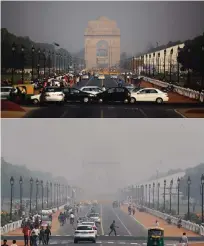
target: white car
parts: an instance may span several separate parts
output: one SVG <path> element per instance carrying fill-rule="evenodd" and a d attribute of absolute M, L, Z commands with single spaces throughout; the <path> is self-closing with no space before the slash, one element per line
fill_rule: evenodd
<path fill-rule="evenodd" d="M 7 99 L 8 98 L 13 87 L 9 86 L 4 86 L 2 87 L 1 88 L 1 97 L 2 101 L 3 99 Z"/>
<path fill-rule="evenodd" d="M 164 103 L 162 102 L 167 102 L 169 99 L 168 94 L 158 89 L 152 88 L 144 88 L 134 92 L 133 90 L 131 93 L 131 98 L 130 102 L 132 103 L 139 102 L 155 102 L 159 104 Z"/>
<path fill-rule="evenodd" d="M 101 92 L 103 92 L 101 88 L 97 86 L 85 86 L 80 88 L 81 91 L 96 95 L 97 94 Z"/>
<path fill-rule="evenodd" d="M 96 236 L 95 231 L 92 226 L 82 225 L 78 225 L 76 229 L 74 235 L 74 243 L 78 243 L 80 241 L 93 241 L 91 242 L 96 243 Z"/>
<path fill-rule="evenodd" d="M 100 225 L 101 221 L 99 215 L 99 213 L 90 213 L 88 216 L 89 218 L 94 220 L 96 222 L 94 223 L 99 223 Z"/>
<path fill-rule="evenodd" d="M 97 237 L 97 227 L 94 221 L 93 222 L 91 221 L 85 221 L 81 222 L 79 225 L 78 223 L 78 227 L 80 225 L 92 226 L 95 232 L 95 233 Z"/>
<path fill-rule="evenodd" d="M 84 80 L 89 79 L 89 76 L 87 75 L 83 75 L 82 78 Z"/>
<path fill-rule="evenodd" d="M 41 94 L 40 98 L 40 102 L 41 104 L 46 103 L 53 102 L 64 103 L 64 101 L 65 95 L 60 87 L 48 87 L 44 88 Z"/>
<path fill-rule="evenodd" d="M 36 105 L 40 103 L 40 98 L 41 94 L 42 93 L 31 96 L 31 102 Z"/>
<path fill-rule="evenodd" d="M 111 75 L 110 78 L 113 79 L 117 79 L 119 77 L 116 75 Z"/>
<path fill-rule="evenodd" d="M 102 74 L 101 73 L 98 77 L 99 80 L 105 80 L 105 76 Z"/>

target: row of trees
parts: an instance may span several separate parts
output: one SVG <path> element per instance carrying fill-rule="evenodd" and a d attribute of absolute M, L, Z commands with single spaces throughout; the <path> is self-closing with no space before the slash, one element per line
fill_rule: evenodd
<path fill-rule="evenodd" d="M 53 53 L 56 53 L 55 47 L 60 45 L 55 43 L 51 44 L 45 43 L 36 43 L 33 41 L 28 37 L 18 37 L 13 34 L 8 32 L 7 28 L 2 28 L 1 31 L 1 42 L 2 58 L 1 62 L 2 72 L 3 72 L 9 68 L 15 67 L 15 69 L 21 69 L 22 67 L 22 45 L 24 48 L 24 60 L 23 58 L 25 68 L 31 68 L 32 64 L 32 47 L 36 48 L 34 53 L 33 53 L 35 64 L 38 60 L 38 49 L 40 49 L 43 56 L 44 56 L 43 51 L 44 50 L 45 50 L 46 62 L 46 66 L 49 66 L 48 61 L 52 64 L 49 65 L 53 66 L 54 60 Z M 71 57 L 71 55 L 66 49 L 60 48 L 57 51 L 58 54 L 64 57 Z M 14 59 L 12 50 L 12 46 L 15 42 L 16 49 L 15 47 L 15 59 Z M 40 61 L 40 67 L 43 67 L 44 60 L 42 58 Z M 50 51 L 51 57 L 50 55 L 51 62 L 50 62 L 48 58 L 49 54 Z"/>
<path fill-rule="evenodd" d="M 39 180 L 43 180 L 44 183 L 48 182 L 46 181 L 48 180 L 53 183 L 58 183 L 62 184 L 67 185 L 67 180 L 63 177 L 53 177 L 51 173 L 47 173 L 38 171 L 31 171 L 24 166 L 21 166 L 13 165 L 4 160 L 4 158 L 1 158 L 1 200 L 3 204 L 5 198 L 10 198 L 11 193 L 10 186 L 10 177 L 12 176 L 17 183 L 17 185 L 15 185 L 14 190 L 13 197 L 15 198 L 20 198 L 20 194 L 19 177 L 22 176 L 23 180 L 24 183 L 29 184 L 30 180 L 31 176 L 35 181 L 38 177 Z M 27 185 L 23 187 L 23 196 L 29 198 L 30 194 L 30 187 L 31 186 Z M 36 185 L 33 185 L 33 194 L 37 193 L 36 192 Z"/>

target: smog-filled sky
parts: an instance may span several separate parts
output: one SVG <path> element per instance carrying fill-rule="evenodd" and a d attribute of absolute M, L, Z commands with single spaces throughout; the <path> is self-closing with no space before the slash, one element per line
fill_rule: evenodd
<path fill-rule="evenodd" d="M 20 165 L 25 165 L 32 170 L 50 171 L 53 175 L 62 175 L 76 185 L 83 188 L 91 193 L 97 193 L 113 192 L 118 188 L 131 184 L 135 184 L 148 178 L 159 170 L 159 172 L 167 171 L 172 169 L 192 167 L 204 162 L 204 141 L 203 120 L 183 120 L 141 119 L 137 120 L 121 119 L 82 119 L 56 120 L 52 119 L 36 120 L 32 119 L 16 120 L 8 120 L 4 119 L 2 122 L 2 155 L 9 163 Z"/>
<path fill-rule="evenodd" d="M 49 1 L 45 2 L 7 2 L 3 1 L 1 4 L 1 25 L 6 28 L 11 32 L 17 35 L 28 36 L 34 41 L 39 42 L 45 42 L 49 43 L 58 42 L 61 47 L 65 48 L 71 52 L 77 52 L 84 48 L 84 32 L 89 20 L 94 20 L 101 16 L 105 16 L 116 21 L 121 31 L 121 52 L 126 52 L 133 55 L 138 52 L 142 52 L 151 45 L 156 46 L 156 43 L 161 44 L 166 44 L 170 41 L 184 40 L 192 38 L 203 33 L 204 29 L 204 2 L 198 2 L 194 1 L 190 2 L 100 2 L 62 2 L 58 1 L 52 2 Z"/>

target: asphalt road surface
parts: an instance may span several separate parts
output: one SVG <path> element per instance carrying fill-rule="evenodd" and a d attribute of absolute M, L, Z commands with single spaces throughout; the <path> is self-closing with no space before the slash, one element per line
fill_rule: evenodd
<path fill-rule="evenodd" d="M 176 108 L 182 108 L 203 107 L 203 105 L 195 104 L 168 104 L 158 105 L 151 103 L 126 104 L 119 103 L 111 104 L 97 104 L 99 103 L 91 104 L 71 103 L 67 103 L 63 106 L 53 105 L 49 105 L 45 107 L 42 107 L 29 113 L 29 114 L 24 117 L 29 118 L 183 118 L 180 114 L 175 111 Z M 99 80 L 93 77 L 89 80 L 82 80 L 76 88 L 88 85 L 93 85 L 101 87 L 103 84 L 107 88 L 117 86 L 117 81 L 109 78 L 111 77 L 106 76 L 105 80 Z"/>

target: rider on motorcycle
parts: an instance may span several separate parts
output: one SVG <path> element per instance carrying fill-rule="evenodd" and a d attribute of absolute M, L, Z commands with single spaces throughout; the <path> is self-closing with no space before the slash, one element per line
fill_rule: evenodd
<path fill-rule="evenodd" d="M 75 217 L 73 213 L 74 212 L 71 212 L 70 217 L 70 224 L 73 224 L 74 223 L 74 219 Z"/>

